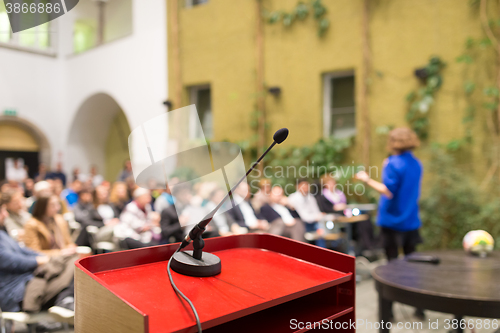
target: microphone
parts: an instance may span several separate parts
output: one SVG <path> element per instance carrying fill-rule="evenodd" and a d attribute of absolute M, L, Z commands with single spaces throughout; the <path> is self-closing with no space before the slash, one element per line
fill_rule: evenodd
<path fill-rule="evenodd" d="M 186 247 L 193 240 L 197 239 L 205 231 L 205 227 L 209 224 L 215 214 L 229 197 L 233 191 L 254 169 L 265 156 L 276 144 L 280 144 L 285 141 L 288 136 L 289 132 L 288 128 L 281 128 L 274 133 L 273 138 L 274 141 L 252 166 L 250 168 L 246 173 L 230 190 L 217 206 L 208 214 L 204 217 L 202 221 L 195 225 L 184 239 L 180 245 L 177 251 L 179 251 Z"/>

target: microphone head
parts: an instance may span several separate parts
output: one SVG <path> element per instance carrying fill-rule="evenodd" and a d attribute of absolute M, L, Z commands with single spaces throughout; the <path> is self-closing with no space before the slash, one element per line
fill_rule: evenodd
<path fill-rule="evenodd" d="M 277 130 L 273 136 L 273 140 L 277 143 L 280 144 L 284 141 L 285 141 L 288 136 L 289 132 L 290 131 L 286 128 L 282 128 L 278 130 Z"/>

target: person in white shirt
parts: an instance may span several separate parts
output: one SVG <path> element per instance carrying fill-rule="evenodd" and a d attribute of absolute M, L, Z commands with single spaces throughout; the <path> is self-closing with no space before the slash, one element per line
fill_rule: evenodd
<path fill-rule="evenodd" d="M 326 247 L 326 241 L 320 237 L 324 234 L 324 230 L 319 227 L 319 222 L 325 214 L 320 211 L 316 199 L 309 191 L 309 183 L 305 178 L 297 181 L 297 191 L 289 196 L 288 200 L 291 206 L 295 209 L 305 225 L 306 232 L 315 232 L 319 237 L 315 244 L 322 247 Z"/>
<path fill-rule="evenodd" d="M 14 159 L 13 164 L 7 166 L 6 175 L 6 179 L 10 182 L 14 182 L 18 184 L 22 184 L 24 180 L 28 177 L 26 170 L 24 169 L 23 160 L 21 159 Z"/>
<path fill-rule="evenodd" d="M 134 190 L 133 195 L 134 200 L 127 205 L 120 216 L 120 223 L 114 227 L 114 234 L 118 239 L 123 240 L 122 244 L 124 244 L 129 248 L 136 248 L 156 245 L 160 239 L 161 230 L 159 226 L 160 218 L 159 214 L 157 212 L 153 212 L 150 204 L 152 200 L 150 190 L 142 188 L 138 188 Z"/>

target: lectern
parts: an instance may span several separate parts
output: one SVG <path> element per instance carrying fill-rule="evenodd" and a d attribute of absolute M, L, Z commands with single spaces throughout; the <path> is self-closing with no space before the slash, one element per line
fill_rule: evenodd
<path fill-rule="evenodd" d="M 204 250 L 216 254 L 222 261 L 221 273 L 212 277 L 195 277 L 182 275 L 172 272 L 174 280 L 181 291 L 191 299 L 198 311 L 204 332 L 306 332 L 314 323 L 338 327 L 342 327 L 341 323 L 355 322 L 355 259 L 350 256 L 286 238 L 267 234 L 246 234 L 207 239 Z M 75 283 L 76 302 L 75 333 L 135 333 L 196 332 L 195 319 L 187 303 L 176 294 L 169 282 L 167 271 L 167 261 L 177 248 L 178 243 L 153 247 L 99 255 L 78 260 L 76 264 Z M 350 327 L 340 331 L 355 332 Z"/>

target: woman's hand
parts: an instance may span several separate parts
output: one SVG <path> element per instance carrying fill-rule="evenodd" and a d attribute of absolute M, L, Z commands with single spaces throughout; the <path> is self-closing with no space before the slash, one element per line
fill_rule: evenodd
<path fill-rule="evenodd" d="M 49 257 L 45 256 L 39 256 L 37 257 L 36 258 L 36 259 L 38 266 L 41 266 L 48 263 L 50 259 Z"/>
<path fill-rule="evenodd" d="M 354 178 L 360 180 L 364 182 L 368 182 L 369 179 L 370 181 L 370 176 L 364 171 L 359 171 L 359 172 L 355 174 Z"/>

